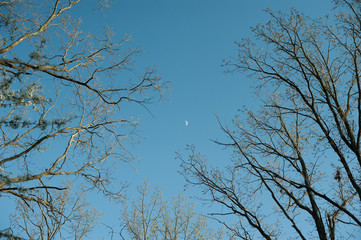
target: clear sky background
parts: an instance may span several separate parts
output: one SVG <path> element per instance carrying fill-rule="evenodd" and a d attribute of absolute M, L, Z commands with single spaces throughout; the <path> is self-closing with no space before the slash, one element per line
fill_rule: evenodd
<path fill-rule="evenodd" d="M 138 114 L 142 118 L 139 134 L 141 138 L 140 144 L 129 145 L 129 149 L 138 160 L 119 170 L 119 181 L 127 181 L 130 185 L 128 191 L 132 195 L 136 186 L 142 184 L 144 177 L 150 179 L 150 183 L 161 188 L 165 197 L 169 199 L 176 194 L 183 193 L 190 196 L 197 191 L 184 190 L 185 181 L 179 173 L 179 163 L 175 158 L 177 151 L 182 152 L 187 144 L 194 144 L 200 152 L 204 153 L 213 164 L 221 165 L 230 159 L 230 153 L 209 140 L 223 139 L 216 117 L 218 113 L 222 122 L 230 122 L 238 109 L 244 105 L 250 108 L 256 105 L 256 97 L 252 96 L 252 80 L 240 73 L 225 75 L 221 66 L 223 59 L 237 54 L 236 41 L 243 37 L 253 37 L 249 27 L 269 21 L 268 15 L 262 10 L 269 8 L 275 11 L 279 10 L 286 11 L 293 7 L 312 16 L 322 16 L 329 12 L 332 7 L 331 0 L 173 0 L 114 0 L 104 14 L 100 11 L 93 11 L 95 0 L 86 0 L 72 11 L 73 16 L 77 15 L 83 19 L 82 31 L 99 32 L 104 24 L 111 26 L 119 38 L 126 34 L 131 34 L 134 40 L 131 45 L 145 51 L 137 60 L 136 66 L 139 73 L 147 66 L 151 67 L 155 65 L 164 80 L 171 81 L 169 99 L 160 103 L 154 98 L 154 104 L 147 105 L 152 115 L 143 108 L 135 105 L 131 108 L 124 109 L 129 114 Z M 102 208 L 109 225 L 116 226 L 120 214 L 111 203 L 100 202 L 92 195 L 90 202 Z M 0 218 L 1 222 L 6 222 L 6 214 Z M 184 125 L 186 121 L 190 122 L 188 126 Z M 101 236 L 102 232 L 95 235 Z"/>
<path fill-rule="evenodd" d="M 110 8 L 105 10 L 103 16 L 98 12 L 89 14 L 94 6 L 82 4 L 74 13 L 82 14 L 85 29 L 92 31 L 99 30 L 103 24 L 111 26 L 120 37 L 124 34 L 131 34 L 133 38 L 132 45 L 145 51 L 138 59 L 136 65 L 139 72 L 147 66 L 151 67 L 155 65 L 164 80 L 171 81 L 169 99 L 160 103 L 155 98 L 152 105 L 147 105 L 153 116 L 140 106 L 135 106 L 131 111 L 142 115 L 140 133 L 141 143 L 132 147 L 132 153 L 140 160 L 132 164 L 138 171 L 127 171 L 125 178 L 133 184 L 141 182 L 144 177 L 150 178 L 152 184 L 160 186 L 164 192 L 174 194 L 179 192 L 183 185 L 183 178 L 177 173 L 179 164 L 175 159 L 175 152 L 183 150 L 186 144 L 195 144 L 198 149 L 217 163 L 217 161 L 226 161 L 228 156 L 220 147 L 211 142 L 210 139 L 223 139 L 216 117 L 217 113 L 223 121 L 230 122 L 238 109 L 244 105 L 248 107 L 255 106 L 256 97 L 252 95 L 252 80 L 245 75 L 239 73 L 233 74 L 224 74 L 225 68 L 221 68 L 222 60 L 231 56 L 237 56 L 237 47 L 233 42 L 243 37 L 253 37 L 250 28 L 260 23 L 266 23 L 269 19 L 264 10 L 269 8 L 275 11 L 279 10 L 286 11 L 293 7 L 312 16 L 322 16 L 329 12 L 332 6 L 331 0 L 222 0 L 186 0 L 182 1 L 168 0 L 139 0 L 125 1 L 112 2 Z M 189 122 L 189 126 L 185 126 L 185 119 Z"/>

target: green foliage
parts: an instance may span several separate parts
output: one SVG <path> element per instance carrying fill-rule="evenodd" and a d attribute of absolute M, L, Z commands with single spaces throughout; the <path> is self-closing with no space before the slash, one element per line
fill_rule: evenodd
<path fill-rule="evenodd" d="M 23 87 L 19 89 L 15 89 L 11 87 L 13 84 L 13 80 L 5 77 L 0 81 L 0 107 L 5 107 L 28 106 L 33 106 L 41 104 L 46 102 L 50 103 L 52 101 L 44 97 L 41 93 L 42 85 L 33 82 L 28 85 Z M 3 76 L 7 74 L 3 74 Z"/>

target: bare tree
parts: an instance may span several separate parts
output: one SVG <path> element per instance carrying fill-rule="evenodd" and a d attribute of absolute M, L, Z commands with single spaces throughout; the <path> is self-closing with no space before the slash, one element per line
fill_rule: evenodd
<path fill-rule="evenodd" d="M 16 232 L 20 232 L 29 239 L 57 239 L 61 238 L 84 239 L 92 230 L 98 221 L 101 213 L 90 206 L 85 200 L 87 196 L 83 191 L 82 194 L 76 194 L 71 192 L 71 187 L 68 185 L 65 191 L 59 191 L 54 193 L 46 192 L 43 198 L 50 202 L 51 208 L 48 207 L 35 202 L 28 203 L 20 200 L 18 200 L 16 211 L 12 216 L 12 228 Z"/>
<path fill-rule="evenodd" d="M 112 170 L 117 163 L 129 161 L 132 157 L 123 144 L 125 139 L 134 135 L 138 122 L 131 110 L 135 103 L 143 106 L 156 94 L 160 96 L 165 87 L 154 69 L 150 69 L 139 75 L 133 70 L 135 58 L 141 51 L 125 46 L 130 39 L 127 35 L 118 41 L 110 28 L 104 27 L 102 36 L 81 32 L 81 20 L 68 14 L 75 4 L 80 4 L 81 0 L 59 0 L 45 1 L 23 0 L 0 1 L 0 26 L 1 30 L 0 49 L 0 149 L 0 197 L 8 196 L 19 200 L 29 207 L 36 205 L 41 209 L 51 209 L 55 208 L 49 196 L 60 196 L 58 191 L 66 191 L 67 187 L 62 185 L 63 180 L 77 181 L 77 185 L 83 183 L 89 188 L 97 189 L 110 197 L 118 197 L 123 186 L 111 186 Z"/>
<path fill-rule="evenodd" d="M 200 186 L 213 202 L 228 210 L 212 213 L 241 239 L 358 239 L 361 235 L 361 85 L 360 81 L 361 27 L 361 2 L 356 0 L 335 0 L 335 15 L 322 19 L 312 19 L 295 10 L 291 10 L 290 14 L 278 13 L 267 11 L 271 19 L 267 24 L 253 28 L 255 39 L 243 39 L 237 43 L 239 48 L 238 56 L 225 62 L 231 71 L 244 71 L 257 81 L 259 95 L 263 105 L 256 111 L 242 110 L 246 117 L 239 115 L 234 119 L 233 127 L 229 127 L 225 124 L 220 124 L 223 131 L 231 141 L 219 144 L 230 147 L 233 151 L 232 161 L 225 170 L 211 167 L 203 156 L 196 151 L 194 147 L 189 147 L 189 157 L 181 157 L 184 175 L 190 183 Z M 236 225 L 230 224 L 235 218 Z"/>
<path fill-rule="evenodd" d="M 215 231 L 208 227 L 206 219 L 194 211 L 194 204 L 190 203 L 183 195 L 179 195 L 170 202 L 164 201 L 160 190 L 149 185 L 149 180 L 142 186 L 138 187 L 138 198 L 129 203 L 128 201 L 122 205 L 122 211 L 120 220 L 123 225 L 122 237 L 126 236 L 132 239 L 141 240 L 161 239 L 170 240 L 185 239 L 183 240 L 223 239 L 224 233 L 222 230 Z"/>

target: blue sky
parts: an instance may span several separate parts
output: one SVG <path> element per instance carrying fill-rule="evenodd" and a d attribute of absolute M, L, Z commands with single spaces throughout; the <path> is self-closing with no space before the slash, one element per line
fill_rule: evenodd
<path fill-rule="evenodd" d="M 215 115 L 218 114 L 223 121 L 230 121 L 240 107 L 254 105 L 256 98 L 252 96 L 251 79 L 238 73 L 229 75 L 223 73 L 225 69 L 221 67 L 223 59 L 237 54 L 237 48 L 233 42 L 243 37 L 252 37 L 250 27 L 268 21 L 268 16 L 263 10 L 267 8 L 286 11 L 292 6 L 313 16 L 321 16 L 331 8 L 330 1 L 323 0 L 313 1 L 309 0 L 301 1 L 285 0 L 231 1 L 195 1 L 135 0 L 133 1 L 119 1 L 112 3 L 110 9 L 105 9 L 105 16 L 100 20 L 89 15 L 83 7 L 81 12 L 88 14 L 84 17 L 84 26 L 91 29 L 95 26 L 106 24 L 113 26 L 114 31 L 121 36 L 125 33 L 132 34 L 133 40 L 132 45 L 141 48 L 144 52 L 137 61 L 138 71 L 147 66 L 155 65 L 164 80 L 172 81 L 169 100 L 158 103 L 156 98 L 153 104 L 147 106 L 154 116 L 153 117 L 140 107 L 135 106 L 142 116 L 141 129 L 140 134 L 142 138 L 141 144 L 133 147 L 133 153 L 140 158 L 139 164 L 135 163 L 138 173 L 133 177 L 141 179 L 145 176 L 151 179 L 152 183 L 161 187 L 166 191 L 170 187 L 181 185 L 181 178 L 176 173 L 178 164 L 174 158 L 176 151 L 183 149 L 186 144 L 196 144 L 201 151 L 215 159 L 219 157 L 225 157 L 220 150 L 220 155 L 213 156 L 219 148 L 208 139 L 217 139 L 222 137 Z M 189 125 L 185 127 L 185 120 L 189 121 Z M 90 25 L 88 19 L 92 21 Z"/>
<path fill-rule="evenodd" d="M 252 37 L 250 27 L 267 22 L 268 16 L 263 10 L 267 8 L 285 11 L 292 7 L 312 16 L 323 16 L 333 7 L 330 0 L 211 0 L 185 0 L 181 1 L 171 0 L 118 0 L 111 3 L 110 8 L 104 10 L 104 14 L 99 11 L 92 11 L 96 6 L 84 2 L 72 11 L 73 16 L 79 15 L 83 20 L 82 30 L 92 32 L 100 31 L 102 25 L 110 25 L 119 38 L 126 34 L 131 34 L 133 38 L 131 45 L 145 51 L 137 60 L 136 66 L 139 73 L 146 67 L 155 65 L 164 80 L 172 82 L 167 100 L 160 103 L 154 98 L 154 104 L 147 105 L 152 115 L 140 106 L 124 109 L 131 114 L 138 114 L 142 119 L 139 131 L 141 143 L 127 146 L 138 160 L 119 170 L 120 180 L 126 181 L 130 184 L 129 193 L 134 192 L 134 188 L 143 182 L 144 177 L 149 178 L 152 184 L 161 187 L 166 199 L 183 192 L 185 182 L 178 172 L 179 164 L 175 158 L 177 151 L 183 151 L 187 144 L 195 144 L 200 152 L 205 154 L 213 164 L 222 164 L 230 159 L 230 153 L 210 141 L 210 139 L 222 139 L 222 134 L 215 115 L 218 114 L 223 122 L 230 122 L 239 107 L 245 105 L 251 108 L 256 105 L 257 99 L 252 94 L 252 80 L 240 73 L 225 75 L 221 66 L 223 59 L 236 55 L 237 51 L 234 41 L 244 37 Z M 116 225 L 119 214 L 110 203 L 105 205 L 94 198 L 90 201 L 101 207 L 105 214 L 105 219 L 111 221 Z M 191 195 L 197 193 L 193 191 L 185 194 Z M 190 123 L 185 126 L 185 119 Z"/>
<path fill-rule="evenodd" d="M 245 105 L 250 108 L 256 105 L 256 98 L 252 94 L 252 80 L 246 76 L 238 73 L 229 75 L 222 73 L 225 69 L 221 67 L 223 59 L 237 54 L 237 48 L 233 42 L 243 37 L 252 37 L 250 27 L 267 22 L 269 18 L 263 9 L 288 11 L 292 7 L 313 16 L 322 16 L 330 10 L 331 5 L 329 0 L 305 0 L 301 1 L 291 0 L 226 0 L 221 1 L 189 0 L 182 1 L 168 0 L 134 0 L 130 1 L 118 1 L 112 4 L 110 9 L 105 10 L 105 17 L 100 21 L 87 14 L 84 18 L 84 25 L 91 29 L 93 25 L 88 25 L 86 18 L 92 19 L 93 23 L 97 26 L 105 23 L 111 25 L 117 34 L 129 33 L 134 38 L 132 45 L 141 48 L 144 52 L 137 62 L 140 70 L 145 66 L 151 66 L 155 65 L 165 80 L 172 81 L 170 96 L 168 101 L 153 104 L 148 106 L 154 118 L 143 109 L 138 107 L 139 112 L 143 115 L 140 129 L 141 143 L 131 148 L 132 153 L 140 159 L 133 163 L 134 169 L 128 166 L 126 176 L 119 172 L 131 185 L 128 192 L 132 193 L 136 185 L 142 184 L 144 176 L 148 178 L 152 184 L 160 187 L 166 197 L 170 198 L 176 194 L 183 193 L 189 196 L 196 194 L 196 190 L 183 192 L 185 182 L 182 176 L 178 175 L 179 163 L 175 158 L 177 151 L 183 151 L 186 144 L 195 144 L 198 150 L 205 154 L 210 162 L 216 165 L 222 165 L 230 159 L 231 153 L 214 144 L 210 139 L 222 139 L 222 134 L 216 118 L 217 113 L 223 121 L 230 122 L 233 117 L 237 113 L 237 109 Z M 185 119 L 190 123 L 185 127 Z"/>
<path fill-rule="evenodd" d="M 147 0 L 133 0 L 112 2 L 110 9 L 105 10 L 105 16 L 99 19 L 89 15 L 90 6 L 82 10 L 84 21 L 84 26 L 90 29 L 105 24 L 112 26 L 115 32 L 120 35 L 129 32 L 133 37 L 132 45 L 144 50 L 137 63 L 138 70 L 154 64 L 165 80 L 172 81 L 169 100 L 158 103 L 155 98 L 154 104 L 147 106 L 154 116 L 154 118 L 139 106 L 135 106 L 142 116 L 140 134 L 142 138 L 140 144 L 133 147 L 132 151 L 135 156 L 139 157 L 139 161 L 133 164 L 137 171 L 128 173 L 132 184 L 141 182 L 144 177 L 150 178 L 152 184 L 157 185 L 162 188 L 165 194 L 175 194 L 183 189 L 183 178 L 177 173 L 179 164 L 175 159 L 175 152 L 183 150 L 186 144 L 194 144 L 215 163 L 227 160 L 229 155 L 220 147 L 211 142 L 210 139 L 223 139 L 215 114 L 219 115 L 222 121 L 231 121 L 238 109 L 244 105 L 251 108 L 257 99 L 252 94 L 251 84 L 252 80 L 245 75 L 238 73 L 225 75 L 221 66 L 223 59 L 237 54 L 237 48 L 233 42 L 243 37 L 252 37 L 250 27 L 267 22 L 268 17 L 264 10 L 268 8 L 285 11 L 292 7 L 313 16 L 323 16 L 331 7 L 330 0 L 321 0 L 313 1 L 277 0 L 237 1 L 233 0 L 221 1 L 188 0 L 184 1 Z M 185 127 L 185 119 L 190 123 Z"/>

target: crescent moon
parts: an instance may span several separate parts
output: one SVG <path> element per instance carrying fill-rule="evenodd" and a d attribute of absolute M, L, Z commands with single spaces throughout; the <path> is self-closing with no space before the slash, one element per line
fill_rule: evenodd
<path fill-rule="evenodd" d="M 188 121 L 185 121 L 185 125 L 188 126 L 189 122 L 188 124 Z"/>

